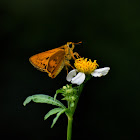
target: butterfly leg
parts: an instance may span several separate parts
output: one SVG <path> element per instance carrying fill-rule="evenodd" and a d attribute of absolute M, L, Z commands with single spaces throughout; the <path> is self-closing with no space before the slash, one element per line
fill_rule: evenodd
<path fill-rule="evenodd" d="M 68 74 L 68 66 L 65 66 L 65 67 L 67 71 L 67 76 Z"/>
<path fill-rule="evenodd" d="M 73 67 L 71 68 L 76 69 L 67 61 L 65 61 L 65 67 L 67 71 L 67 76 L 68 74 L 68 66 Z"/>
<path fill-rule="evenodd" d="M 74 55 L 78 58 L 82 58 L 81 57 L 77 52 L 74 52 L 73 55 Z"/>
<path fill-rule="evenodd" d="M 65 65 L 66 67 L 69 66 L 73 68 L 74 70 L 75 68 L 68 62 L 70 61 L 65 61 Z"/>
<path fill-rule="evenodd" d="M 72 53 L 74 52 L 71 52 L 71 55 L 74 60 L 78 59 L 78 58 L 82 58 L 81 57 L 77 52 Z M 75 56 L 77 57 L 76 59 Z"/>

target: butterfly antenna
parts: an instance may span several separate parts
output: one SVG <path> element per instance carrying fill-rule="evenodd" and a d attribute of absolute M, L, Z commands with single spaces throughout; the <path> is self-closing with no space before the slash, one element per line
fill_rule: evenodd
<path fill-rule="evenodd" d="M 77 43 L 74 43 L 74 45 L 81 45 L 82 43 L 82 41 L 81 41 Z"/>

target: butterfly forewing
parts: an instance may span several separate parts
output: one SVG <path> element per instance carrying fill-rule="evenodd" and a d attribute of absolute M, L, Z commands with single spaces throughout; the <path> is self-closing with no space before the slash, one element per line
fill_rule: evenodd
<path fill-rule="evenodd" d="M 64 57 L 65 53 L 64 49 L 63 49 L 58 48 L 54 49 L 40 53 L 33 56 L 29 59 L 32 65 L 39 70 L 43 72 L 47 72 L 49 75 L 49 76 L 53 78 L 53 77 L 57 77 L 56 76 L 61 70 L 58 69 L 61 69 L 57 67 L 59 67 L 63 64 L 61 63 L 64 63 Z M 59 71 L 58 73 L 57 68 Z"/>
<path fill-rule="evenodd" d="M 45 68 L 48 64 L 50 57 L 58 51 L 57 47 L 56 49 L 54 49 L 47 51 L 34 55 L 33 56 L 29 58 L 29 60 L 34 67 L 42 71 L 43 71 L 47 68 Z"/>

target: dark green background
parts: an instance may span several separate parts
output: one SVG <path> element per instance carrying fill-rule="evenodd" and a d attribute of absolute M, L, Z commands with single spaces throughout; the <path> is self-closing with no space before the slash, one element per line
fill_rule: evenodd
<path fill-rule="evenodd" d="M 67 83 L 65 79 L 66 75 L 66 71 L 64 70 L 54 79 L 49 78 L 47 74 L 36 70 L 28 61 L 29 57 L 40 52 L 58 47 L 69 41 L 76 42 L 83 41 L 82 46 L 77 46 L 75 49 L 80 55 L 92 59 L 92 60 L 96 59 L 100 67 L 109 66 L 111 69 L 107 76 L 99 78 L 92 78 L 86 85 L 82 94 L 74 117 L 73 130 L 73 140 L 87 139 L 94 140 L 103 140 L 107 139 L 114 140 L 133 140 L 140 139 L 140 92 L 139 88 L 140 84 L 139 80 L 140 76 L 139 58 L 140 46 L 140 1 L 114 0 L 90 0 L 82 1 L 70 0 L 10 0 L 12 1 L 3 0 L 0 5 L 0 19 L 1 27 L 0 38 L 2 39 L 1 44 L 1 78 L 2 82 L 1 87 L 1 108 L 0 131 L 1 137 L 6 137 L 3 139 L 49 140 L 54 140 L 58 139 L 62 140 L 66 140 L 66 135 L 67 119 L 65 115 L 61 116 L 52 130 L 50 127 L 54 116 L 45 121 L 43 119 L 44 116 L 53 106 L 45 104 L 38 104 L 32 103 L 25 107 L 22 104 L 26 97 L 35 94 L 47 94 L 53 96 L 56 89 L 60 88 Z"/>

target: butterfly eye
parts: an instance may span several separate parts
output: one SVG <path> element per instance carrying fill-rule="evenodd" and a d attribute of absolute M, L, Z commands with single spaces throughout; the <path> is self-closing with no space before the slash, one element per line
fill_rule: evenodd
<path fill-rule="evenodd" d="M 72 44 L 69 44 L 69 47 L 72 48 Z"/>

